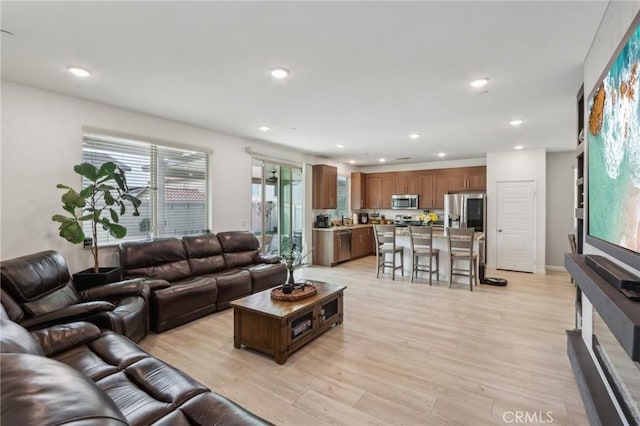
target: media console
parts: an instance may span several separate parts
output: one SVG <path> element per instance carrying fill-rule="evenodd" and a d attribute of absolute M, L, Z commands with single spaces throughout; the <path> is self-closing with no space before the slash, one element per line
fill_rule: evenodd
<path fill-rule="evenodd" d="M 631 369 L 623 371 L 618 369 L 615 364 L 602 359 L 606 357 L 596 337 L 597 331 L 590 326 L 584 329 L 567 330 L 567 351 L 591 424 L 621 425 L 626 424 L 638 424 L 639 419 L 637 403 L 638 397 L 630 398 L 625 390 L 624 380 L 639 381 L 640 367 L 640 303 L 629 299 L 617 286 L 628 286 L 629 281 L 627 276 L 620 275 L 620 271 L 613 268 L 599 256 L 592 256 L 589 261 L 585 255 L 573 254 L 565 254 L 565 267 L 572 277 L 581 293 L 581 297 L 586 297 L 593 309 L 592 316 L 601 318 L 602 330 L 606 330 L 612 342 L 619 345 L 619 358 L 628 360 L 623 364 L 632 364 Z M 620 406 L 624 415 L 620 415 L 614 405 Z M 599 374 L 598 369 L 603 371 L 605 379 Z M 611 389 L 614 396 L 609 393 L 607 386 Z M 591 357 L 590 350 L 595 354 L 595 358 Z"/>
<path fill-rule="evenodd" d="M 585 255 L 585 263 L 599 275 L 630 299 L 636 301 L 640 301 L 640 277 L 633 275 L 606 257 L 597 255 Z"/>

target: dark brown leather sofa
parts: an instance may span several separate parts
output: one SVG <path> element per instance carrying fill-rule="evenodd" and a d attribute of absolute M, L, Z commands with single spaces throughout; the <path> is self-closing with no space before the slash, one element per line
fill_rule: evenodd
<path fill-rule="evenodd" d="M 168 238 L 145 242 L 124 242 L 119 245 L 120 263 L 124 278 L 145 278 L 152 291 L 150 299 L 150 328 L 158 333 L 227 307 L 232 300 L 282 284 L 286 279 L 286 268 L 280 261 L 279 257 L 259 254 L 259 241 L 252 233 L 243 231 L 233 231 L 195 236 L 186 236 L 181 239 L 175 238 Z"/>
<path fill-rule="evenodd" d="M 149 329 L 147 299 L 149 295 L 149 288 L 141 279 L 123 281 L 89 289 L 79 292 L 74 287 L 66 262 L 60 253 L 53 251 L 44 251 L 0 262 L 1 278 L 1 286 L 0 299 L 10 318 L 29 330 L 41 328 L 60 323 L 82 320 L 91 322 L 102 328 L 109 329 L 126 336 L 135 341 L 140 341 L 147 335 Z"/>
<path fill-rule="evenodd" d="M 222 396 L 215 393 L 182 372 L 148 354 L 130 340 L 112 331 L 101 331 L 94 325 L 87 322 L 75 322 L 29 332 L 8 318 L 0 306 L 0 378 L 2 385 L 0 418 L 5 425 L 137 425 L 266 425 L 270 424 Z"/>

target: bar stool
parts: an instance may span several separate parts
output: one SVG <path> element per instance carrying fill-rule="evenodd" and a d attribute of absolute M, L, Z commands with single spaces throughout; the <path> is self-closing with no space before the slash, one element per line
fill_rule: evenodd
<path fill-rule="evenodd" d="M 429 285 L 432 285 L 432 275 L 436 272 L 436 280 L 439 281 L 439 257 L 440 249 L 433 249 L 433 230 L 432 226 L 409 226 L 410 239 L 412 254 L 412 269 L 411 282 L 414 283 L 414 276 L 417 277 L 417 272 L 425 272 L 429 273 Z M 418 260 L 422 257 L 428 257 L 428 264 L 420 264 Z M 433 264 L 433 259 L 435 256 L 435 270 Z"/>
<path fill-rule="evenodd" d="M 380 269 L 381 267 L 384 274 L 384 267 L 392 268 L 392 280 L 395 280 L 395 273 L 396 269 L 400 269 L 403 277 L 404 273 L 403 266 L 403 257 L 404 247 L 396 245 L 396 225 L 374 225 L 374 235 L 376 243 L 376 255 L 377 261 L 376 274 L 376 278 L 378 278 Z M 399 252 L 400 256 L 400 262 L 399 266 L 396 266 L 396 256 Z M 387 253 L 392 255 L 392 260 L 388 261 L 386 258 Z"/>
<path fill-rule="evenodd" d="M 476 273 L 478 256 L 477 252 L 473 252 L 473 246 L 474 228 L 447 228 L 447 235 L 450 256 L 449 287 L 451 287 L 453 276 L 469 276 L 470 291 L 473 291 L 473 284 L 475 278 L 476 287 L 478 284 L 478 278 Z M 459 261 L 468 267 L 455 267 L 453 263 Z"/>

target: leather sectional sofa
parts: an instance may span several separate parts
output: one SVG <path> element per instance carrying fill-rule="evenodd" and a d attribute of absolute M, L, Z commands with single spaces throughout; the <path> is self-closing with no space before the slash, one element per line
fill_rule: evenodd
<path fill-rule="evenodd" d="M 10 318 L 30 330 L 41 328 L 60 323 L 82 320 L 91 322 L 102 328 L 108 329 L 124 335 L 137 342 L 143 339 L 149 331 L 147 299 L 149 295 L 149 287 L 140 279 L 123 281 L 81 291 L 77 291 L 70 276 L 67 264 L 60 253 L 53 251 L 44 251 L 0 262 L 1 278 L 0 299 Z"/>
<path fill-rule="evenodd" d="M 145 283 L 151 288 L 150 303 L 150 328 L 156 332 L 161 332 L 227 307 L 232 300 L 285 283 L 287 273 L 285 265 L 281 263 L 279 257 L 259 254 L 259 241 L 251 232 L 233 231 L 178 238 L 169 238 L 140 242 L 124 242 L 119 245 L 120 264 L 124 278 L 146 278 Z"/>
<path fill-rule="evenodd" d="M 30 332 L 9 319 L 4 309 L 0 306 L 0 377 L 2 385 L 0 418 L 3 424 L 12 425 L 251 425 L 270 424 L 222 396 L 215 393 L 185 374 L 145 352 L 129 339 L 111 331 L 103 331 L 89 322 L 77 322 L 58 325 Z"/>

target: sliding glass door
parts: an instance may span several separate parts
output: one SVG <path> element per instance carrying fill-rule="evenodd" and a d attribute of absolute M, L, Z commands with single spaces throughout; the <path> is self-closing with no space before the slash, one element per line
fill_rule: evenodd
<path fill-rule="evenodd" d="M 252 163 L 252 230 L 259 239 L 261 252 L 278 254 L 284 243 L 294 239 L 301 248 L 302 242 L 303 216 L 303 192 L 302 169 L 287 165 L 272 163 L 254 159 Z"/>

